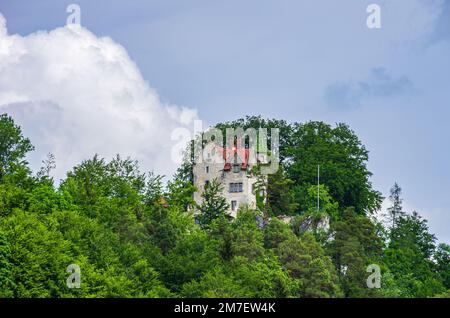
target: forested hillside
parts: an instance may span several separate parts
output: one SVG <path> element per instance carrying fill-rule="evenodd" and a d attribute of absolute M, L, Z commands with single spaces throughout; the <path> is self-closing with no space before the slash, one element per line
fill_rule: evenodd
<path fill-rule="evenodd" d="M 225 212 L 226 204 L 219 195 L 220 185 L 213 182 L 206 188 L 200 216 L 197 222 L 188 207 L 193 206 L 190 164 L 187 160 L 165 187 L 158 173 L 141 172 L 136 161 L 119 157 L 108 160 L 94 156 L 73 168 L 57 186 L 50 176 L 56 159 L 50 154 L 39 171 L 31 171 L 25 159 L 27 153 L 34 150 L 32 144 L 8 115 L 0 116 L 0 297 L 448 297 L 450 292 L 450 245 L 439 244 L 428 229 L 427 222 L 415 212 L 402 210 L 401 188 L 395 184 L 390 195 L 392 206 L 387 212 L 389 220 L 387 227 L 375 220 L 374 214 L 380 207 L 383 196 L 372 187 L 367 167 L 368 153 L 356 135 L 344 123 L 333 127 L 322 122 L 294 123 L 252 117 L 218 125 L 220 129 L 230 126 L 280 128 L 281 169 L 269 178 L 266 201 L 260 201 L 259 211 L 241 208 L 236 219 L 229 219 Z M 81 270 L 81 288 L 68 288 L 66 284 L 69 264 L 77 264 Z M 366 270 L 371 263 L 381 267 L 381 288 L 367 288 L 367 279 L 370 274 Z M 320 208 L 317 212 L 317 167 L 321 164 Z M 330 221 L 330 229 L 325 231 L 317 225 L 326 216 Z M 279 214 L 292 216 L 292 222 L 286 224 L 278 219 Z"/>

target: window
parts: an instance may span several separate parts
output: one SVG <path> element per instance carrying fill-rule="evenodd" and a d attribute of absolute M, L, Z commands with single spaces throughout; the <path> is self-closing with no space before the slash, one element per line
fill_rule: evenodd
<path fill-rule="evenodd" d="M 206 166 L 206 173 L 209 173 L 209 166 Z"/>
<path fill-rule="evenodd" d="M 209 185 L 210 181 L 209 183 L 209 180 L 206 180 L 205 183 L 205 187 Z"/>
<path fill-rule="evenodd" d="M 240 165 L 236 165 L 236 163 L 233 167 L 233 172 L 235 173 L 239 173 L 240 171 Z"/>
<path fill-rule="evenodd" d="M 234 200 L 232 201 L 231 202 L 231 210 L 234 211 L 236 210 L 237 203 L 238 202 Z"/>
<path fill-rule="evenodd" d="M 230 193 L 234 193 L 243 192 L 243 183 L 230 183 L 229 186 L 229 191 Z"/>

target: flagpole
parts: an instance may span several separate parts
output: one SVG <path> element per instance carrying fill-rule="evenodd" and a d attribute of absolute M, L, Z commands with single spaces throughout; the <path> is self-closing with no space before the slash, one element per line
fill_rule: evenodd
<path fill-rule="evenodd" d="M 317 196 L 317 212 L 319 212 L 320 208 L 320 165 L 318 165 L 318 171 L 317 180 L 318 184 L 316 185 L 318 186 L 317 193 L 318 191 Z"/>

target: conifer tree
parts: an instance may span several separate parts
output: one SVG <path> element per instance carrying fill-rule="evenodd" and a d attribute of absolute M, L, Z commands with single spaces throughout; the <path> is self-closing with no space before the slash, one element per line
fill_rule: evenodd
<path fill-rule="evenodd" d="M 388 216 L 391 226 L 391 230 L 395 228 L 398 220 L 401 217 L 405 215 L 405 213 L 403 210 L 402 205 L 402 201 L 403 201 L 401 197 L 402 191 L 401 187 L 395 182 L 393 187 L 390 190 L 390 194 L 389 198 L 392 203 L 392 206 L 388 208 Z"/>
<path fill-rule="evenodd" d="M 199 219 L 201 225 L 205 227 L 209 225 L 212 221 L 226 214 L 226 212 L 229 206 L 225 199 L 222 195 L 223 187 L 220 182 L 216 179 L 215 179 L 205 185 L 204 190 L 202 194 L 202 204 L 197 206 L 200 212 Z"/>

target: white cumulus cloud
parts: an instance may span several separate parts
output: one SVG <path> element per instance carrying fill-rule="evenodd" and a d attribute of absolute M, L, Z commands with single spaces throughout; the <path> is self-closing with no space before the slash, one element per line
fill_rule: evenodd
<path fill-rule="evenodd" d="M 110 160 L 116 153 L 138 159 L 143 170 L 153 170 L 157 173 L 171 174 L 177 166 L 171 159 L 171 148 L 177 142 L 171 140 L 171 132 L 178 127 L 186 127 L 192 130 L 192 121 L 198 117 L 195 109 L 163 104 L 157 94 L 142 77 L 141 73 L 124 48 L 107 37 L 97 37 L 85 28 L 76 25 L 60 27 L 49 32 L 39 31 L 26 36 L 8 34 L 4 17 L 0 13 L 0 112 L 11 114 L 37 149 L 29 158 L 33 168 L 37 169 L 48 152 L 54 153 L 57 161 L 56 177 L 61 178 L 75 165 L 97 153 Z"/>

